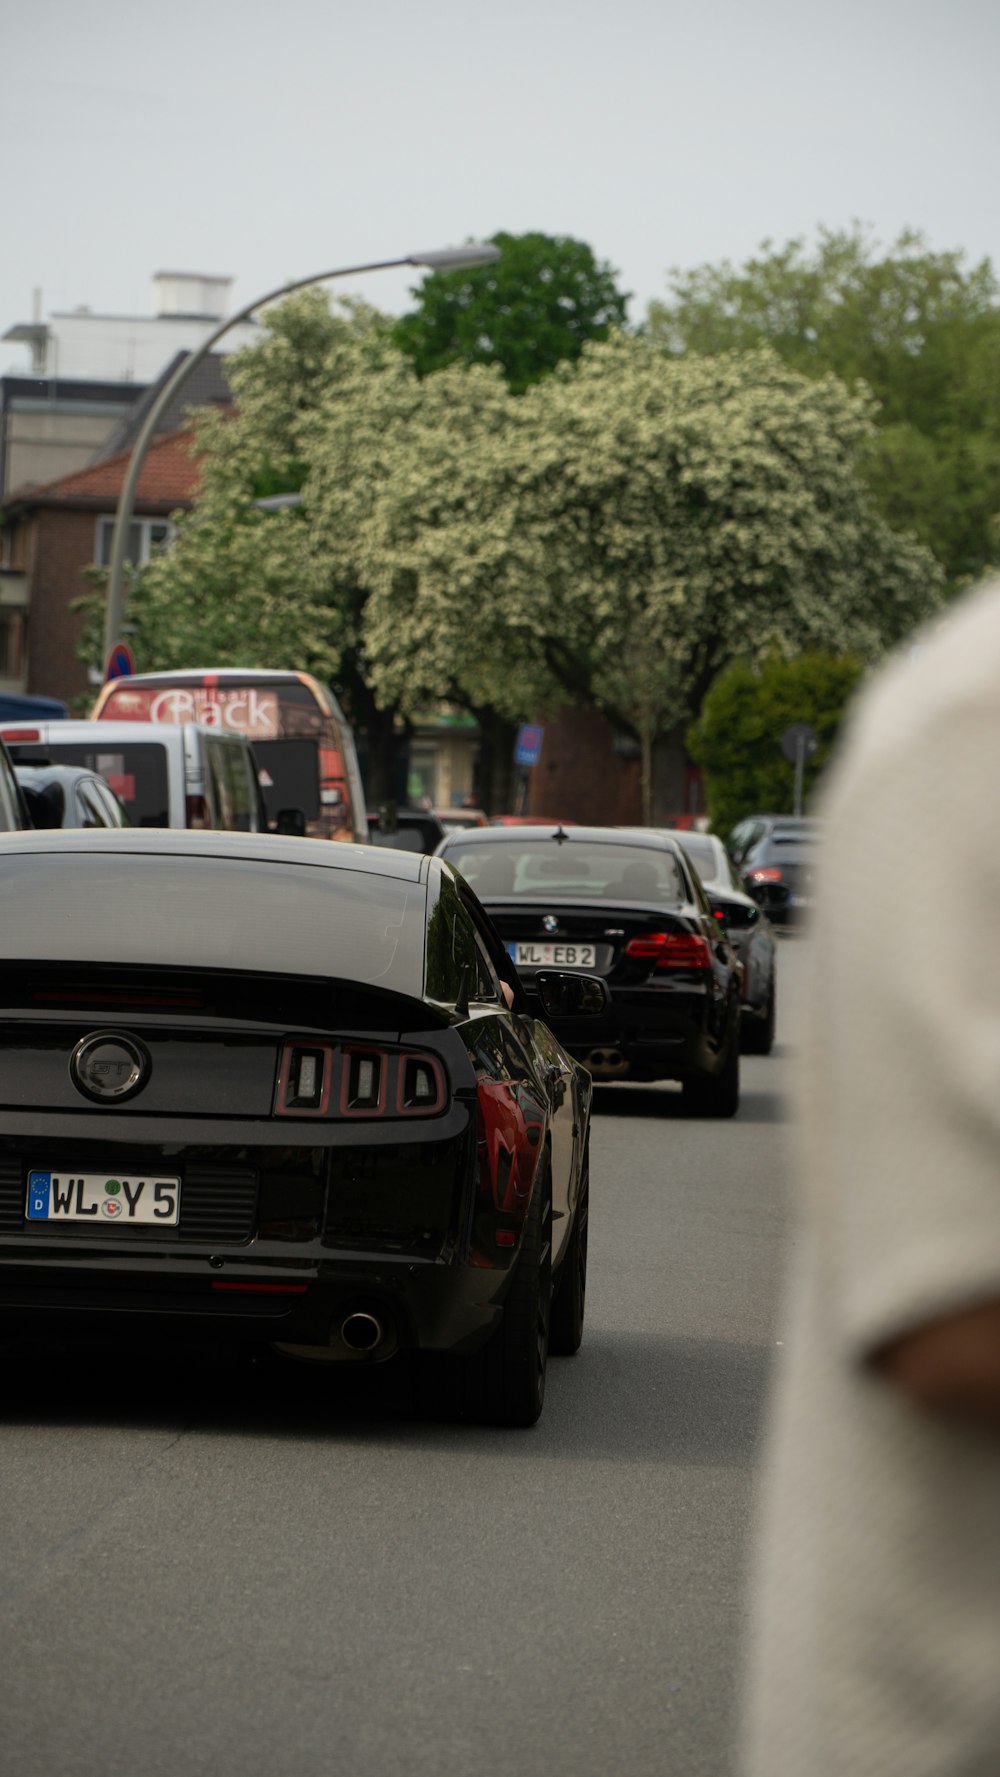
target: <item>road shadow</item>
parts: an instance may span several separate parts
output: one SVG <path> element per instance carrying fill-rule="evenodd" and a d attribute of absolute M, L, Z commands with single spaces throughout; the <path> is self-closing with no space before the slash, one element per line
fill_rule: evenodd
<path fill-rule="evenodd" d="M 679 1085 L 669 1084 L 644 1086 L 625 1083 L 618 1085 L 599 1084 L 595 1082 L 592 1103 L 593 1113 L 602 1117 L 652 1117 L 688 1121 L 693 1121 L 685 1109 L 682 1091 Z"/>
<path fill-rule="evenodd" d="M 601 1460 L 723 1466 L 746 1466 L 756 1449 L 773 1350 L 769 1347 L 716 1340 L 612 1332 L 598 1327 L 575 1358 L 550 1360 L 546 1409 L 538 1426 L 527 1431 L 493 1428 L 463 1418 L 456 1406 L 447 1359 L 430 1367 L 401 1360 L 346 1370 L 222 1348 L 164 1347 L 154 1341 L 124 1351 L 113 1341 L 7 1340 L 0 1344 L 6 1380 L 0 1424 L 57 1430 L 129 1430 L 273 1440 L 492 1453 L 506 1460 Z"/>
<path fill-rule="evenodd" d="M 621 1118 L 642 1120 L 677 1121 L 693 1125 L 702 1122 L 716 1123 L 720 1120 L 700 1118 L 687 1112 L 680 1087 L 674 1086 L 595 1086 L 593 1100 L 593 1114 L 603 1119 Z M 787 1120 L 787 1101 L 781 1094 L 748 1090 L 744 1087 L 741 1093 L 739 1108 L 733 1121 L 737 1124 L 777 1124 Z"/>

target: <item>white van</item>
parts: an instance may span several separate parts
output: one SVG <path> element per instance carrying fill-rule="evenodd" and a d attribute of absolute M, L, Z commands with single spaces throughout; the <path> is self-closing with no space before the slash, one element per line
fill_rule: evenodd
<path fill-rule="evenodd" d="M 0 734 L 16 764 L 31 765 L 47 762 L 82 766 L 102 776 L 124 805 L 132 826 L 199 828 L 257 832 L 269 830 L 252 747 L 244 737 L 195 724 L 167 724 L 63 719 L 43 722 L 25 721 L 0 723 Z"/>

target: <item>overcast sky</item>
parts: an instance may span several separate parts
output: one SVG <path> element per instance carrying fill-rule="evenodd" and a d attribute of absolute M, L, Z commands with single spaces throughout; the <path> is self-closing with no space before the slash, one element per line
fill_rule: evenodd
<path fill-rule="evenodd" d="M 665 288 L 668 268 L 747 256 L 767 236 L 777 241 L 862 219 L 887 243 L 907 224 L 923 230 L 934 248 L 961 248 L 1000 267 L 996 78 L 1000 63 L 1000 5 L 985 0 L 615 0 L 246 0 L 225 9 L 209 0 L 176 0 L 155 9 L 139 0 L 10 0 L 0 26 L 4 71 L 0 147 L 4 199 L 0 284 L 0 331 L 30 317 L 34 287 L 42 288 L 43 313 L 85 304 L 100 312 L 149 314 L 156 270 L 233 274 L 235 308 L 290 278 L 510 229 L 581 237 L 617 270 L 635 321 Z M 395 272 L 342 285 L 397 313 L 406 308 L 415 275 Z M 26 348 L 2 346 L 0 369 L 26 368 Z"/>

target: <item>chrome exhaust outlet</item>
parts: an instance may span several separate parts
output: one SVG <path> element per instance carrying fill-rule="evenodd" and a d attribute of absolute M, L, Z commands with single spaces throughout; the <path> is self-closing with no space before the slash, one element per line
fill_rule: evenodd
<path fill-rule="evenodd" d="M 608 1079 L 622 1076 L 629 1071 L 630 1063 L 619 1049 L 610 1047 L 593 1049 L 587 1057 L 585 1065 L 594 1077 Z"/>
<path fill-rule="evenodd" d="M 354 1311 L 345 1318 L 340 1329 L 341 1337 L 344 1343 L 350 1350 L 361 1353 L 370 1353 L 375 1351 L 383 1341 L 385 1335 L 383 1325 L 376 1316 L 365 1311 Z"/>

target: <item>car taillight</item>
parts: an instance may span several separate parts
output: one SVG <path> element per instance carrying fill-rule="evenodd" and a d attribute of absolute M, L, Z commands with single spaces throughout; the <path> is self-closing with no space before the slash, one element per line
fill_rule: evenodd
<path fill-rule="evenodd" d="M 750 872 L 749 879 L 753 882 L 758 883 L 779 882 L 783 880 L 781 869 L 774 867 L 760 867 Z"/>
<path fill-rule="evenodd" d="M 41 740 L 40 730 L 31 728 L 17 729 L 4 728 L 0 733 L 4 741 L 9 745 L 19 742 L 24 743 L 37 743 Z"/>
<path fill-rule="evenodd" d="M 444 1082 L 439 1064 L 429 1056 L 410 1055 L 402 1058 L 397 1077 L 397 1110 L 404 1114 L 420 1113 L 440 1108 L 444 1100 Z"/>
<path fill-rule="evenodd" d="M 704 936 L 688 933 L 648 933 L 634 937 L 626 947 L 626 956 L 653 961 L 657 969 L 710 969 L 712 965 L 710 946 Z"/>
<path fill-rule="evenodd" d="M 372 1049 L 344 1049 L 341 1078 L 340 1110 L 346 1115 L 378 1115 L 385 1109 L 385 1094 L 384 1089 L 387 1057 L 384 1052 Z"/>
<path fill-rule="evenodd" d="M 323 1043 L 291 1042 L 285 1045 L 280 1066 L 276 1109 L 278 1114 L 316 1116 L 325 1114 L 329 1107 L 333 1070 L 333 1047 Z"/>
<path fill-rule="evenodd" d="M 211 825 L 209 808 L 206 798 L 201 795 L 188 794 L 186 798 L 186 826 L 192 830 L 208 830 Z"/>
<path fill-rule="evenodd" d="M 290 1116 L 335 1116 L 377 1118 L 385 1115 L 416 1116 L 437 1114 L 444 1108 L 448 1094 L 444 1070 L 437 1058 L 420 1051 L 388 1050 L 366 1045 L 341 1045 L 293 1038 L 285 1043 L 279 1068 L 276 1114 Z"/>

